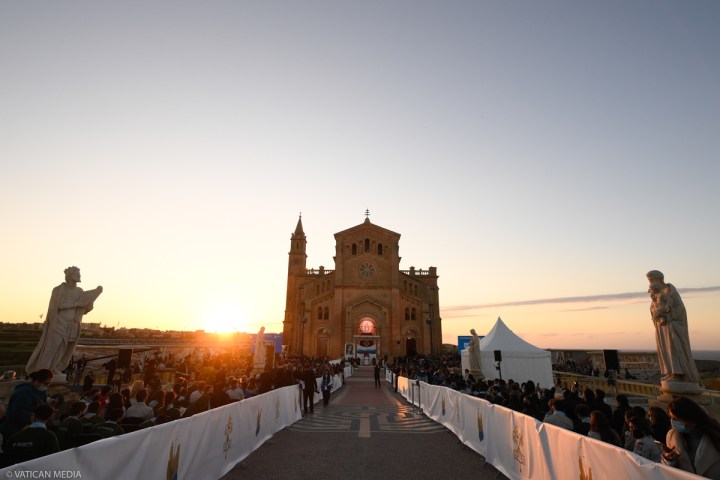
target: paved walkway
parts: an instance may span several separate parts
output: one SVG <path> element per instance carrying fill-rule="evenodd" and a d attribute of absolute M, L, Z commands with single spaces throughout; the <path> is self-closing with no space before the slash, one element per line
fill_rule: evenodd
<path fill-rule="evenodd" d="M 289 427 L 279 432 L 226 475 L 224 480 L 247 479 L 292 479 L 353 480 L 471 478 L 481 480 L 506 478 L 479 455 L 460 443 L 455 435 L 441 425 L 429 419 L 413 408 L 382 379 L 382 388 L 375 388 L 371 368 L 358 368 L 340 390 L 333 393 L 328 407 L 323 407 L 321 400 L 315 407 L 315 411 Z"/>

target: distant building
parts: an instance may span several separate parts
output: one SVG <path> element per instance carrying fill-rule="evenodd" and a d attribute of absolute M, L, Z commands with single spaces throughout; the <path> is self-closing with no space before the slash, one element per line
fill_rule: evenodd
<path fill-rule="evenodd" d="M 352 353 L 369 353 L 373 357 L 388 357 L 441 352 L 442 324 L 439 312 L 437 268 L 400 270 L 399 234 L 374 224 L 367 217 L 363 223 L 335 234 L 335 269 L 307 268 L 306 237 L 300 217 L 291 239 L 289 258 L 285 317 L 283 323 L 283 342 L 287 348 L 288 353 L 337 357 L 348 355 L 348 344 L 353 344 Z"/>
<path fill-rule="evenodd" d="M 84 322 L 80 324 L 82 333 L 90 333 L 102 335 L 104 333 L 100 323 Z"/>

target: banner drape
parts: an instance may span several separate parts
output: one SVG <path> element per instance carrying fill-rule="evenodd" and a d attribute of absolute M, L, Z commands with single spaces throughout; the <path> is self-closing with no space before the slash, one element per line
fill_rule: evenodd
<path fill-rule="evenodd" d="M 551 425 L 538 421 L 532 417 L 451 389 L 397 376 L 398 391 L 410 404 L 415 398 L 415 405 L 420 407 L 425 415 L 449 429 L 466 445 L 481 455 L 507 477 L 514 479 L 543 479 L 552 480 L 568 478 L 587 480 L 606 478 L 640 478 L 654 480 L 687 480 L 704 478 L 687 472 L 642 458 L 624 449 Z M 391 373 L 385 378 L 392 384 L 396 376 Z"/>
<path fill-rule="evenodd" d="M 298 385 L 275 390 L 186 418 L 91 443 L 86 445 L 0 469 L 0 478 L 82 478 L 88 480 L 114 478 L 165 478 L 172 479 L 220 478 L 277 432 L 302 418 Z M 342 387 L 342 378 L 336 374 L 333 379 L 333 392 Z M 352 377 L 352 367 L 345 367 L 345 377 Z M 29 477 L 25 472 L 33 472 L 49 476 Z M 55 472 L 65 472 L 63 476 L 55 476 Z M 319 402 L 322 397 L 317 395 L 314 402 Z M 317 380 L 319 390 L 321 378 Z"/>

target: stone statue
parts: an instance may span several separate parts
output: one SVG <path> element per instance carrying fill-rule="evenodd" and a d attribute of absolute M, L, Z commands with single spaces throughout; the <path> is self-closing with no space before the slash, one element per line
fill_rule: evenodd
<path fill-rule="evenodd" d="M 470 331 L 472 338 L 468 346 L 468 350 L 469 370 L 472 375 L 477 379 L 483 378 L 481 366 L 481 355 L 479 343 L 480 343 L 480 339 L 475 330 L 476 329 L 471 329 Z"/>
<path fill-rule="evenodd" d="M 26 366 L 27 374 L 43 369 L 49 369 L 57 375 L 67 368 L 74 353 L 80 334 L 80 326 L 83 316 L 92 310 L 94 302 L 104 289 L 100 286 L 90 291 L 84 291 L 76 285 L 81 280 L 79 267 L 72 266 L 65 269 L 65 282 L 53 289 L 41 337 Z"/>
<path fill-rule="evenodd" d="M 260 367 L 264 368 L 266 361 L 266 356 L 264 336 L 265 327 L 263 326 L 259 331 L 256 337 L 255 344 L 255 350 L 253 360 L 254 365 L 257 367 L 262 366 Z"/>
<path fill-rule="evenodd" d="M 686 310 L 679 294 L 674 286 L 664 282 L 664 276 L 660 271 L 654 270 L 646 274 L 650 283 L 648 291 L 652 300 L 650 307 L 651 316 L 656 332 L 657 350 L 662 382 L 685 382 L 697 385 L 699 381 L 699 375 L 693 358 L 689 339 Z"/>

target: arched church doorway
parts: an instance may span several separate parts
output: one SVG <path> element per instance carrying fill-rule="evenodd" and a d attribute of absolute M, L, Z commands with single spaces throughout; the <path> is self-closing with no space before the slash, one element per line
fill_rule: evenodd
<path fill-rule="evenodd" d="M 414 338 L 407 338 L 406 341 L 406 355 L 409 356 L 415 356 L 417 353 L 416 347 L 417 349 L 416 339 Z"/>
<path fill-rule="evenodd" d="M 406 356 L 415 356 L 417 353 L 417 349 L 416 332 L 410 328 L 407 332 L 405 343 L 405 350 Z"/>
<path fill-rule="evenodd" d="M 324 327 L 318 331 L 316 338 L 316 355 L 323 357 L 328 356 L 329 332 Z"/>
<path fill-rule="evenodd" d="M 358 323 L 357 332 L 354 337 L 357 350 L 357 356 L 362 365 L 370 365 L 379 356 L 379 342 L 380 338 L 377 333 L 377 329 L 374 319 L 370 317 L 362 317 Z"/>

